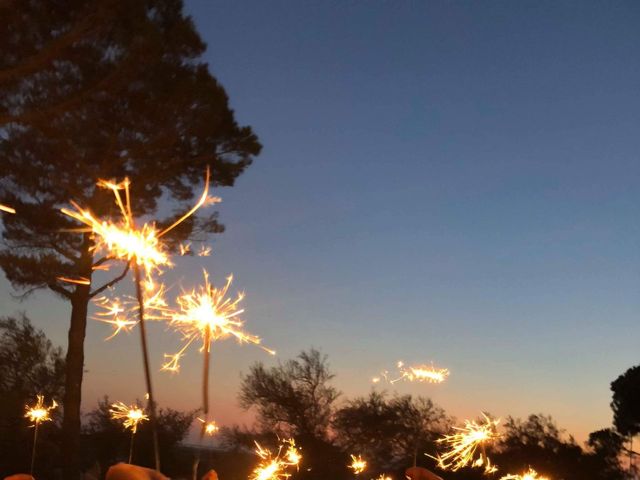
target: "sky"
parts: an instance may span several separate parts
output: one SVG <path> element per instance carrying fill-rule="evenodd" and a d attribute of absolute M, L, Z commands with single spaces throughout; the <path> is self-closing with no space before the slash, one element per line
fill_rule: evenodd
<path fill-rule="evenodd" d="M 451 369 L 450 379 L 441 385 L 399 383 L 384 387 L 391 393 L 428 396 L 460 420 L 487 411 L 501 417 L 546 413 L 581 442 L 594 430 L 611 425 L 609 382 L 638 362 L 640 295 L 640 222 L 638 218 L 640 167 L 640 61 L 640 6 L 637 2 L 305 1 L 230 1 L 188 0 L 185 7 L 208 46 L 204 59 L 227 90 L 239 123 L 252 125 L 265 149 L 234 187 L 218 191 L 224 202 L 218 207 L 227 231 L 212 241 L 212 257 L 180 259 L 166 278 L 175 285 L 194 286 L 204 266 L 218 282 L 233 271 L 237 288 L 246 291 L 246 327 L 279 353 L 275 359 L 254 347 L 227 341 L 215 344 L 212 355 L 212 412 L 222 425 L 252 420 L 236 403 L 241 376 L 257 360 L 273 366 L 313 346 L 327 355 L 343 400 L 372 391 L 371 378 L 399 361 L 436 364 Z M 88 411 L 104 393 L 114 400 L 130 401 L 145 394 L 137 331 L 106 342 L 108 326 L 89 322 L 83 408 Z M 69 307 L 49 294 L 40 292 L 22 304 L 12 299 L 9 283 L 0 279 L 0 315 L 24 311 L 58 344 L 65 346 Z M 199 407 L 201 358 L 195 349 L 186 357 L 180 375 L 154 374 L 158 402 L 178 409 Z M 150 325 L 152 363 L 159 366 L 164 352 L 176 351 L 180 338 L 158 325 Z"/>

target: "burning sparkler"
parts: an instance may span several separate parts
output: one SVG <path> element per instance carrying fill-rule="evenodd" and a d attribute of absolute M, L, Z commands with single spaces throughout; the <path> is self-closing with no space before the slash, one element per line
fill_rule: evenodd
<path fill-rule="evenodd" d="M 206 353 L 210 352 L 211 345 L 213 341 L 226 338 L 231 336 L 236 338 L 239 343 L 253 343 L 272 355 L 275 351 L 262 346 L 260 337 L 242 331 L 243 321 L 238 317 L 245 311 L 238 306 L 244 297 L 244 293 L 238 293 L 235 299 L 226 296 L 233 280 L 232 276 L 227 277 L 226 284 L 221 288 L 217 288 L 210 283 L 208 273 L 204 271 L 204 285 L 199 289 L 184 293 L 176 299 L 179 311 L 173 312 L 167 309 L 165 316 L 173 328 L 182 334 L 184 342 L 183 346 L 176 354 L 166 355 L 167 361 L 161 369 L 169 371 L 179 371 L 179 361 L 192 343 L 197 340 L 202 340 L 201 350 Z"/>
<path fill-rule="evenodd" d="M 212 436 L 217 433 L 218 433 L 219 429 L 219 428 L 215 421 L 211 421 L 207 422 L 207 421 L 203 419 L 198 417 L 197 420 L 202 423 L 202 429 L 203 435 Z"/>
<path fill-rule="evenodd" d="M 401 380 L 432 383 L 441 383 L 446 380 L 450 373 L 448 369 L 444 368 L 437 368 L 432 365 L 430 366 L 423 365 L 411 366 L 406 366 L 401 360 L 397 364 L 397 368 L 398 372 L 394 378 L 390 378 L 390 375 L 388 371 L 383 371 L 380 377 L 375 377 L 372 379 L 373 383 L 379 383 L 383 379 L 393 384 Z"/>
<path fill-rule="evenodd" d="M 353 470 L 354 474 L 358 475 L 366 470 L 367 464 L 367 462 L 359 455 L 357 456 L 351 455 L 352 463 L 347 467 Z"/>
<path fill-rule="evenodd" d="M 449 450 L 442 454 L 439 454 L 435 457 L 429 456 L 437 461 L 440 469 L 456 471 L 466 466 L 479 467 L 483 467 L 486 474 L 497 472 L 497 467 L 492 464 L 485 452 L 486 445 L 496 440 L 500 437 L 496 429 L 500 419 L 493 420 L 483 413 L 484 420 L 480 422 L 465 420 L 465 427 L 453 427 L 457 431 L 452 434 L 444 436 L 436 442 L 442 443 L 448 446 Z M 480 449 L 480 455 L 474 460 L 477 450 Z"/>
<path fill-rule="evenodd" d="M 239 316 L 245 311 L 238 306 L 244 297 L 244 293 L 239 293 L 234 300 L 226 295 L 232 282 L 232 276 L 228 277 L 225 286 L 221 288 L 217 288 L 210 284 L 208 274 L 204 271 L 204 285 L 200 289 L 185 293 L 177 298 L 178 312 L 164 312 L 172 327 L 182 334 L 184 341 L 184 345 L 177 353 L 164 356 L 168 359 L 161 369 L 175 372 L 179 370 L 179 361 L 191 344 L 197 340 L 203 340 L 201 349 L 204 353 L 203 392 L 203 409 L 206 422 L 209 410 L 208 385 L 211 342 L 231 336 L 236 338 L 240 343 L 246 342 L 255 344 L 271 354 L 275 352 L 260 345 L 261 341 L 259 337 L 246 333 L 241 330 L 243 323 Z"/>
<path fill-rule="evenodd" d="M 261 338 L 242 331 L 243 321 L 238 317 L 245 311 L 238 306 L 245 296 L 241 292 L 234 298 L 226 296 L 232 282 L 232 276 L 228 277 L 225 285 L 221 288 L 217 288 L 210 283 L 208 275 L 204 270 L 204 285 L 189 292 L 185 292 L 176 299 L 177 310 L 173 311 L 168 308 L 161 311 L 162 315 L 174 329 L 182 334 L 184 343 L 178 352 L 174 354 L 165 354 L 166 361 L 162 367 L 164 371 L 178 372 L 180 367 L 180 360 L 191 344 L 198 340 L 202 342 L 201 350 L 204 354 L 202 391 L 204 420 L 205 425 L 209 420 L 209 376 L 211 345 L 214 341 L 232 336 L 242 343 L 246 342 L 255 344 L 273 355 L 275 352 L 260 345 Z M 206 432 L 202 429 L 201 436 L 201 443 Z M 195 466 L 199 463 L 199 458 L 195 459 Z"/>
<path fill-rule="evenodd" d="M 511 474 L 501 477 L 501 480 L 549 480 L 549 478 L 544 476 L 540 476 L 534 469 L 530 468 L 526 472 L 521 475 L 515 475 Z"/>
<path fill-rule="evenodd" d="M 293 467 L 298 468 L 302 458 L 302 456 L 293 439 L 289 439 L 283 441 L 275 455 L 269 450 L 264 448 L 256 442 L 256 454 L 261 458 L 261 462 L 253 471 L 249 479 L 252 480 L 286 480 L 290 475 L 286 469 Z M 286 446 L 286 449 L 283 455 L 283 450 Z"/>
<path fill-rule="evenodd" d="M 385 474 L 380 474 L 380 476 L 375 480 L 393 480 L 392 477 L 389 476 Z"/>
<path fill-rule="evenodd" d="M 35 460 L 38 429 L 40 423 L 46 422 L 52 420 L 50 413 L 53 410 L 58 406 L 54 399 L 49 407 L 45 406 L 44 401 L 44 395 L 37 395 L 37 400 L 34 406 L 27 405 L 26 408 L 25 417 L 29 419 L 33 424 L 34 430 L 34 434 L 32 454 L 31 460 L 30 473 L 33 474 Z"/>
<path fill-rule="evenodd" d="M 209 169 L 207 169 L 203 193 L 197 203 L 187 212 L 166 228 L 158 230 L 154 223 L 144 223 L 141 227 L 137 227 L 131 207 L 130 182 L 127 178 L 119 183 L 103 180 L 98 181 L 98 187 L 110 190 L 113 194 L 121 215 L 121 220 L 117 222 L 97 219 L 91 211 L 81 208 L 76 202 L 71 202 L 74 209 L 61 209 L 63 213 L 77 220 L 87 226 L 79 231 L 92 233 L 94 242 L 93 251 L 104 251 L 108 258 L 126 261 L 128 265 L 133 265 L 134 272 L 144 370 L 147 390 L 149 397 L 149 410 L 153 436 L 156 470 L 160 470 L 160 464 L 154 398 L 148 356 L 144 313 L 145 301 L 142 285 L 141 267 L 147 276 L 147 283 L 152 282 L 151 274 L 164 266 L 170 266 L 171 263 L 165 246 L 160 239 L 193 214 L 206 203 L 217 203 L 219 198 L 208 197 L 209 183 Z M 117 332 L 133 326 L 122 319 L 114 319 L 111 323 L 115 324 Z"/>
<path fill-rule="evenodd" d="M 133 455 L 134 437 L 139 424 L 149 419 L 149 417 L 145 414 L 143 409 L 136 405 L 128 406 L 121 402 L 119 402 L 112 404 L 109 411 L 112 419 L 122 421 L 124 428 L 131 430 L 129 457 L 128 463 L 131 464 Z"/>
<path fill-rule="evenodd" d="M 8 205 L 0 204 L 0 211 L 3 211 L 7 213 L 15 214 L 16 212 L 16 210 Z"/>

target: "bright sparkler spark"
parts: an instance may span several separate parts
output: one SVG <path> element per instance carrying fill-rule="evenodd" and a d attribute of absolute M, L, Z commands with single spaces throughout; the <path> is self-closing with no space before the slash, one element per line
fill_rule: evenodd
<path fill-rule="evenodd" d="M 15 214 L 16 212 L 16 210 L 8 205 L 0 204 L 0 211 L 3 211 L 7 213 Z"/>
<path fill-rule="evenodd" d="M 212 249 L 210 246 L 201 245 L 200 250 L 199 250 L 197 255 L 202 257 L 206 257 L 211 255 Z"/>
<path fill-rule="evenodd" d="M 54 409 L 58 406 L 54 399 L 51 404 L 48 408 L 44 404 L 44 395 L 37 395 L 37 403 L 33 406 L 25 406 L 26 411 L 25 416 L 36 426 L 43 422 L 51 421 L 50 411 Z"/>
<path fill-rule="evenodd" d="M 249 480 L 286 480 L 290 475 L 287 471 L 287 467 L 294 467 L 298 468 L 302 458 L 302 456 L 293 439 L 289 439 L 282 442 L 276 455 L 261 446 L 256 441 L 256 454 L 261 458 L 261 462 L 253 471 Z M 285 446 L 288 447 L 282 456 L 282 451 Z"/>
<path fill-rule="evenodd" d="M 198 417 L 197 420 L 201 422 L 202 424 L 202 429 L 205 435 L 212 436 L 215 434 L 219 431 L 219 428 L 215 421 L 210 421 L 208 422 L 203 419 Z"/>
<path fill-rule="evenodd" d="M 145 223 L 140 227 L 136 226 L 131 208 L 129 187 L 131 182 L 126 178 L 123 182 L 117 183 L 104 180 L 99 181 L 98 186 L 112 191 L 122 219 L 118 222 L 97 219 L 89 210 L 81 208 L 77 203 L 71 202 L 74 209 L 62 208 L 62 212 L 87 226 L 87 230 L 93 233 L 95 243 L 94 250 L 105 250 L 111 257 L 129 262 L 134 261 L 148 273 L 163 266 L 171 266 L 167 252 L 160 238 L 196 212 L 201 207 L 205 204 L 219 201 L 219 198 L 212 199 L 208 197 L 209 181 L 209 170 L 207 169 L 204 191 L 195 206 L 167 228 L 159 232 L 153 223 Z"/>
<path fill-rule="evenodd" d="M 501 477 L 501 480 L 551 480 L 547 477 L 541 476 L 533 469 L 529 468 L 527 472 L 526 472 L 521 475 L 515 475 L 511 474 Z"/>
<path fill-rule="evenodd" d="M 67 277 L 55 277 L 59 280 L 64 282 L 76 284 L 81 285 L 90 285 L 91 283 L 89 279 L 81 277 L 76 279 Z"/>
<path fill-rule="evenodd" d="M 352 461 L 351 465 L 348 466 L 348 468 L 352 469 L 355 474 L 357 475 L 365 471 L 367 466 L 367 462 L 365 460 L 364 461 L 360 455 L 356 456 L 355 457 L 352 453 L 351 457 Z"/>
<path fill-rule="evenodd" d="M 164 354 L 167 360 L 161 370 L 177 372 L 179 368 L 179 362 L 184 353 L 193 342 L 198 339 L 202 340 L 201 350 L 209 350 L 213 341 L 231 336 L 235 337 L 239 343 L 253 343 L 272 355 L 276 352 L 262 346 L 260 338 L 242 331 L 243 322 L 238 317 L 245 311 L 238 306 L 245 296 L 240 292 L 234 300 L 226 295 L 234 277 L 229 276 L 224 287 L 217 288 L 210 284 L 207 272 L 205 270 L 204 275 L 205 284 L 198 291 L 193 290 L 178 297 L 177 302 L 179 310 L 175 312 L 165 311 L 164 315 L 169 321 L 171 326 L 182 334 L 185 345 L 175 354 Z"/>
<path fill-rule="evenodd" d="M 191 244 L 189 243 L 181 243 L 179 246 L 180 255 L 183 256 L 189 254 L 191 251 Z"/>
<path fill-rule="evenodd" d="M 149 417 L 145 414 L 143 409 L 136 405 L 128 406 L 121 402 L 119 402 L 112 404 L 109 411 L 112 419 L 124 421 L 123 422 L 124 429 L 129 428 L 134 435 L 139 424 L 149 419 Z"/>
<path fill-rule="evenodd" d="M 94 302 L 100 310 L 95 315 L 94 319 L 113 326 L 114 332 L 104 340 L 110 340 L 122 331 L 129 332 L 138 324 L 138 320 L 129 320 L 136 317 L 139 306 L 136 298 L 124 296 L 124 299 L 116 298 L 112 299 L 105 296 L 95 298 Z M 156 319 L 160 319 L 159 314 L 168 308 L 164 297 L 165 293 L 165 288 L 163 284 L 156 285 L 149 278 L 144 285 L 144 307 L 146 312 L 153 312 L 153 315 L 147 315 L 147 318 Z"/>
<path fill-rule="evenodd" d="M 453 427 L 458 432 L 444 436 L 436 442 L 445 444 L 450 448 L 445 453 L 432 458 L 436 459 L 440 469 L 456 471 L 467 466 L 480 467 L 484 467 L 485 473 L 493 473 L 498 470 L 490 461 L 484 452 L 486 445 L 496 440 L 501 436 L 495 431 L 501 419 L 493 420 L 483 413 L 484 420 L 482 423 L 466 420 L 464 427 Z M 479 457 L 474 461 L 475 454 L 480 446 L 481 451 Z"/>
<path fill-rule="evenodd" d="M 396 378 L 390 379 L 387 371 L 382 372 L 381 377 L 376 377 L 372 379 L 372 383 L 379 383 L 383 377 L 389 383 L 393 384 L 401 380 L 432 383 L 441 383 L 446 380 L 450 373 L 448 369 L 444 368 L 437 368 L 432 365 L 430 366 L 423 365 L 411 366 L 406 366 L 401 360 L 397 364 L 398 373 Z"/>
<path fill-rule="evenodd" d="M 389 476 L 385 474 L 381 474 L 376 480 L 393 480 L 392 477 Z"/>

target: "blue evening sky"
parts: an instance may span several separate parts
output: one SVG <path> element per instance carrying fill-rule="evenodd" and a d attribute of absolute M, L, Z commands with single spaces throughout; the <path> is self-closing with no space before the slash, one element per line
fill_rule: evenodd
<path fill-rule="evenodd" d="M 214 254 L 209 258 L 180 259 L 169 277 L 188 287 L 199 281 L 201 264 L 217 278 L 234 271 L 237 286 L 247 291 L 247 330 L 262 336 L 282 361 L 313 345 L 323 349 L 337 374 L 335 383 L 348 397 L 370 392 L 370 377 L 401 360 L 447 366 L 453 373 L 442 386 L 397 384 L 387 390 L 429 396 L 459 419 L 485 410 L 500 416 L 546 412 L 580 439 L 611 422 L 609 383 L 638 360 L 640 329 L 640 223 L 639 219 L 640 141 L 640 4 L 636 2 L 310 1 L 227 1 L 193 0 L 185 3 L 208 47 L 205 59 L 227 90 L 239 121 L 253 126 L 265 149 L 232 189 L 221 190 L 220 213 L 228 231 L 213 242 Z M 144 394 L 136 332 L 103 343 L 109 328 L 92 321 L 87 337 L 86 409 L 102 394 L 127 401 Z M 240 375 L 253 361 L 278 362 L 257 349 L 228 341 L 214 346 L 213 410 L 224 424 L 243 419 L 235 402 Z M 22 304 L 11 301 L 2 279 L 1 314 L 24 310 L 59 343 L 66 345 L 67 305 L 43 293 Z M 179 408 L 196 408 L 200 400 L 200 357 L 193 349 L 178 376 L 157 375 L 160 402 Z M 175 350 L 178 338 L 154 325 L 152 354 L 159 365 L 163 351 Z"/>

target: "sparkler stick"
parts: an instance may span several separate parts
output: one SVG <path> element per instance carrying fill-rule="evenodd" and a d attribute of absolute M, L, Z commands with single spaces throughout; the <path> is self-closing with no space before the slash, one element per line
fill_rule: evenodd
<path fill-rule="evenodd" d="M 152 428 L 156 470 L 160 471 L 160 461 L 157 434 L 155 403 L 150 372 L 144 313 L 145 304 L 142 288 L 142 276 L 140 270 L 143 266 L 149 281 L 152 272 L 163 265 L 170 265 L 169 256 L 159 239 L 193 214 L 208 201 L 217 202 L 218 198 L 209 199 L 208 195 L 210 171 L 207 167 L 204 189 L 200 199 L 191 209 L 162 231 L 158 231 L 154 224 L 145 223 L 137 229 L 132 210 L 128 178 L 120 183 L 100 180 L 97 186 L 111 190 L 122 217 L 120 224 L 99 220 L 89 211 L 72 202 L 74 210 L 62 208 L 63 213 L 85 224 L 88 232 L 92 232 L 95 242 L 94 250 L 102 249 L 107 251 L 109 256 L 115 259 L 124 260 L 133 266 L 134 272 L 140 329 L 141 346 L 145 379 L 148 395 L 148 406 Z M 124 329 L 122 322 L 113 321 L 119 329 Z M 124 202 L 123 200 L 120 191 L 124 191 Z"/>
<path fill-rule="evenodd" d="M 33 475 L 35 462 L 38 428 L 40 423 L 53 420 L 52 419 L 49 412 L 57 407 L 57 403 L 53 399 L 51 406 L 47 407 L 44 404 L 44 395 L 37 395 L 37 403 L 32 407 L 28 405 L 25 407 L 26 411 L 25 416 L 27 418 L 33 423 L 34 429 L 34 434 L 30 470 L 30 474 Z"/>
<path fill-rule="evenodd" d="M 202 350 L 204 354 L 202 393 L 203 408 L 205 424 L 209 419 L 209 385 L 211 349 L 213 341 L 231 336 L 235 337 L 240 343 L 247 342 L 260 346 L 261 341 L 259 337 L 245 333 L 242 329 L 243 323 L 239 317 L 244 311 L 239 305 L 245 295 L 241 293 L 235 298 L 226 297 L 232 282 L 232 276 L 228 277 L 225 285 L 221 288 L 217 288 L 210 283 L 208 275 L 204 270 L 204 284 L 198 291 L 185 292 L 176 299 L 178 308 L 175 312 L 166 308 L 160 312 L 169 322 L 171 326 L 182 334 L 184 341 L 184 345 L 177 353 L 164 356 L 168 359 L 163 366 L 163 370 L 175 372 L 179 370 L 179 363 L 181 358 L 190 345 L 198 339 L 202 339 Z M 200 451 L 195 461 L 194 474 L 199 460 Z M 276 353 L 264 347 L 260 347 L 272 354 Z M 204 433 L 202 430 L 200 439 L 202 444 Z"/>
<path fill-rule="evenodd" d="M 136 292 L 139 308 L 138 312 L 139 316 L 141 348 L 143 355 L 143 360 L 145 379 L 148 395 L 148 407 L 152 430 L 152 435 L 154 450 L 155 470 L 160 472 L 160 460 L 157 430 L 156 406 L 153 394 L 152 379 L 150 371 L 148 353 L 146 334 L 146 329 L 144 319 L 144 299 L 142 290 L 140 269 L 138 263 L 134 261 L 134 271 L 136 288 Z"/>
<path fill-rule="evenodd" d="M 115 420 L 123 420 L 123 426 L 131 430 L 129 456 L 128 463 L 131 464 L 132 462 L 134 442 L 134 437 L 137 430 L 138 424 L 149 419 L 142 409 L 136 405 L 128 406 L 120 402 L 112 404 L 110 410 L 111 418 Z"/>

